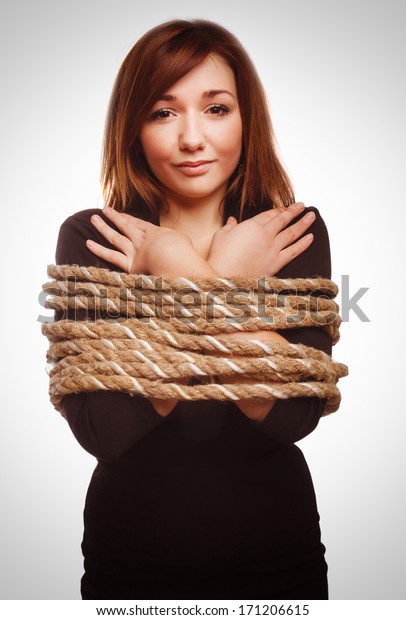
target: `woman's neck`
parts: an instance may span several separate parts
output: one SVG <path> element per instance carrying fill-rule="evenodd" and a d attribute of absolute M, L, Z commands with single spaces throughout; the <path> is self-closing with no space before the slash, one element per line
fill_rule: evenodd
<path fill-rule="evenodd" d="M 168 209 L 164 213 L 160 215 L 160 226 L 166 227 L 183 232 L 189 237 L 197 253 L 205 260 L 207 260 L 213 236 L 223 225 L 223 205 L 219 208 L 221 197 L 206 197 L 199 199 L 189 199 L 175 200 L 167 199 Z"/>
<path fill-rule="evenodd" d="M 186 198 L 182 200 L 178 198 L 175 200 L 171 198 L 167 199 L 168 208 L 160 216 L 160 225 L 166 227 L 184 232 L 192 238 L 204 237 L 213 234 L 223 226 L 223 206 L 219 209 L 219 199 L 216 195 L 215 197 L 207 197 L 190 200 Z"/>

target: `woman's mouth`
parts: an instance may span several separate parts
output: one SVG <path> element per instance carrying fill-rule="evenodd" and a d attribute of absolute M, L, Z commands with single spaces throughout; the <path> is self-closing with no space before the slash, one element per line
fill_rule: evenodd
<path fill-rule="evenodd" d="M 186 161 L 188 162 L 182 162 L 176 166 L 185 174 L 189 176 L 193 176 L 202 174 L 208 171 L 213 162 L 211 161 L 200 161 L 192 162 Z"/>

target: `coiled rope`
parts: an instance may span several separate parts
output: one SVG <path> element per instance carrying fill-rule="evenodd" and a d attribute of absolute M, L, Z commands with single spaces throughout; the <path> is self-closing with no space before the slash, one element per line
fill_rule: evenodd
<path fill-rule="evenodd" d="M 51 402 L 61 412 L 60 403 L 65 394 L 101 390 L 122 391 L 147 397 L 188 400 L 224 400 L 316 397 L 326 399 L 323 415 L 337 411 L 341 398 L 337 385 L 338 380 L 348 374 L 348 368 L 320 350 L 302 344 L 276 343 L 268 344 L 254 338 L 250 340 L 225 339 L 221 334 L 269 329 L 276 330 L 304 327 L 324 328 L 335 344 L 339 339 L 340 318 L 338 306 L 333 300 L 339 290 L 332 280 L 321 278 L 302 279 L 254 278 L 240 277 L 192 280 L 186 278 L 170 279 L 152 275 L 119 273 L 106 269 L 73 265 L 50 265 L 47 276 L 54 279 L 42 285 L 48 297 L 45 305 L 71 317 L 78 310 L 86 313 L 87 320 L 63 319 L 42 325 L 42 331 L 49 341 L 47 360 L 51 366 L 49 391 Z M 221 384 L 217 375 L 249 377 L 259 383 Z M 202 385 L 179 385 L 178 379 L 198 377 Z M 88 321 L 93 312 L 95 318 Z"/>

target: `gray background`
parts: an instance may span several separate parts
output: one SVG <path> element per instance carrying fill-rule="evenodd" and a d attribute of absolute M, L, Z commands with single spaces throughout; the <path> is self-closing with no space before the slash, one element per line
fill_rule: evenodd
<path fill-rule="evenodd" d="M 334 358 L 350 365 L 350 376 L 340 382 L 343 399 L 340 411 L 322 420 L 314 433 L 299 444 L 309 463 L 316 490 L 329 570 L 331 599 L 405 599 L 405 408 L 402 395 L 404 338 L 403 231 L 405 202 L 401 185 L 405 169 L 404 2 L 260 1 L 236 2 L 132 2 L 128 1 L 66 2 L 43 1 L 3 3 L 1 19 L 1 226 L 2 295 L 1 314 L 3 360 L 1 375 L 1 597 L 5 599 L 71 599 L 80 598 L 82 512 L 86 490 L 96 460 L 79 447 L 64 420 L 52 409 L 47 397 L 48 381 L 45 369 L 46 339 L 40 334 L 38 293 L 46 278 L 46 265 L 53 262 L 59 226 L 70 213 L 101 205 L 99 169 L 103 124 L 112 84 L 123 58 L 140 35 L 158 23 L 174 17 L 203 17 L 219 22 L 234 32 L 249 52 L 266 87 L 281 154 L 295 187 L 297 199 L 318 207 L 330 233 L 334 279 L 340 286 L 342 275 L 349 275 L 350 296 L 361 287 L 370 287 L 359 303 L 370 322 L 362 322 L 352 311 L 341 329 L 341 340 L 335 347 Z"/>

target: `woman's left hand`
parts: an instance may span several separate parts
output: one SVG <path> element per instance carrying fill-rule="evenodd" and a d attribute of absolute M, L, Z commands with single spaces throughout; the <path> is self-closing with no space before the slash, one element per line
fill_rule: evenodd
<path fill-rule="evenodd" d="M 208 264 L 222 276 L 231 276 L 236 275 L 250 277 L 272 276 L 278 273 L 281 269 L 309 247 L 313 240 L 313 235 L 300 238 L 312 224 L 315 218 L 315 214 L 311 212 L 294 224 L 290 224 L 304 209 L 303 203 L 295 203 L 287 207 L 276 207 L 260 213 L 240 223 L 233 216 L 229 217 L 225 225 L 214 234 L 209 251 Z"/>

